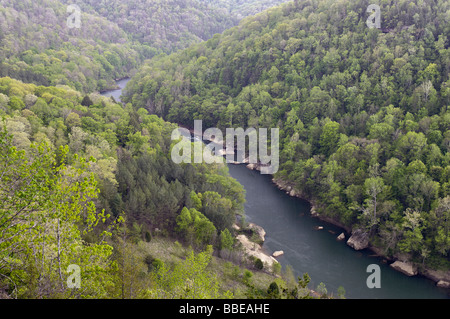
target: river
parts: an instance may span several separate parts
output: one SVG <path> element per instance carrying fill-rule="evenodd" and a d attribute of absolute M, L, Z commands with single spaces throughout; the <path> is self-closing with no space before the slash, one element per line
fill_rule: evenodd
<path fill-rule="evenodd" d="M 113 97 L 117 102 L 121 102 L 120 97 L 122 93 L 122 91 L 130 80 L 130 78 L 126 78 L 116 81 L 117 86 L 118 84 L 119 89 L 106 91 L 100 94 L 107 97 Z"/>
<path fill-rule="evenodd" d="M 389 267 L 383 258 L 373 256 L 371 250 L 356 251 L 350 247 L 343 241 L 339 241 L 335 238 L 341 233 L 342 229 L 311 216 L 309 203 L 298 198 L 292 197 L 277 188 L 271 181 L 270 177 L 248 169 L 243 165 L 237 165 L 229 164 L 230 174 L 243 185 L 246 190 L 246 199 L 245 210 L 247 222 L 252 222 L 263 227 L 266 232 L 266 240 L 263 246 L 267 253 L 271 254 L 275 251 L 284 250 L 284 255 L 276 259 L 284 266 L 291 265 L 298 276 L 305 272 L 309 274 L 311 278 L 310 288 L 316 288 L 320 282 L 325 283 L 328 292 L 336 295 L 339 285 L 345 288 L 347 298 L 419 299 L 427 299 L 450 298 L 449 291 L 445 289 L 436 287 L 434 282 L 422 276 L 409 277 Z M 381 274 L 381 288 L 368 288 L 366 282 L 369 275 L 366 271 L 369 264 L 376 264 L 380 266 Z M 317 230 L 317 226 L 323 226 L 323 230 Z"/>
<path fill-rule="evenodd" d="M 346 298 L 381 299 L 435 299 L 450 298 L 450 291 L 436 286 L 434 282 L 422 276 L 409 277 L 393 269 L 379 257 L 375 257 L 369 250 L 355 251 L 344 242 L 335 239 L 343 231 L 335 226 L 319 220 L 310 215 L 310 204 L 298 198 L 291 197 L 276 187 L 271 181 L 270 177 L 248 169 L 243 165 L 237 165 L 229 164 L 229 170 L 232 177 L 242 184 L 246 191 L 245 213 L 247 222 L 252 222 L 263 227 L 266 232 L 266 240 L 262 248 L 269 254 L 282 249 L 285 254 L 277 259 L 284 267 L 290 265 L 297 276 L 307 272 L 311 278 L 310 288 L 316 288 L 322 281 L 326 286 L 328 293 L 336 294 L 339 286 L 344 287 Z M 366 282 L 367 278 L 371 273 L 365 272 L 369 264 L 376 264 L 380 266 L 381 274 L 381 288 L 368 288 Z M 121 89 L 105 92 L 101 95 L 114 97 L 116 101 L 120 101 L 121 93 L 129 79 L 125 79 L 117 82 Z M 323 230 L 317 230 L 317 226 L 323 226 Z"/>

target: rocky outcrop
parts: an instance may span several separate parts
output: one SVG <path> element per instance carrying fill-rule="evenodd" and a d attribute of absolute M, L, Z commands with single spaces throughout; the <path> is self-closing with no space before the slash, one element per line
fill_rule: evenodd
<path fill-rule="evenodd" d="M 337 237 L 337 240 L 341 241 L 345 240 L 345 235 L 346 234 L 342 233 Z"/>
<path fill-rule="evenodd" d="M 293 186 L 288 183 L 287 183 L 280 179 L 277 179 L 273 178 L 272 181 L 278 188 L 279 189 L 284 191 L 289 195 L 293 197 L 296 197 L 301 198 L 301 193 L 296 190 L 295 190 Z"/>
<path fill-rule="evenodd" d="M 265 241 L 265 237 L 266 233 L 264 229 L 260 226 L 252 223 L 249 223 L 247 228 L 251 230 L 255 233 L 256 233 L 260 241 L 263 242 Z"/>
<path fill-rule="evenodd" d="M 449 281 L 441 280 L 437 282 L 437 285 L 438 287 L 450 289 L 450 283 Z"/>
<path fill-rule="evenodd" d="M 278 263 L 278 261 L 274 258 L 273 257 L 266 254 L 262 251 L 262 247 L 258 244 L 251 241 L 244 235 L 241 234 L 236 237 L 239 242 L 241 243 L 245 253 L 250 256 L 252 256 L 261 260 L 265 266 L 269 267 L 269 270 L 273 265 L 274 263 Z"/>
<path fill-rule="evenodd" d="M 398 260 L 393 263 L 389 266 L 396 270 L 401 272 L 409 276 L 414 276 L 418 274 L 417 266 L 416 268 L 412 263 L 408 262 L 400 261 Z"/>
<path fill-rule="evenodd" d="M 367 248 L 369 245 L 369 237 L 368 233 L 360 229 L 358 229 L 354 231 L 353 232 L 347 243 L 349 246 L 356 250 L 361 250 Z"/>
<path fill-rule="evenodd" d="M 450 290 L 450 271 L 435 270 L 429 269 L 425 269 L 420 272 L 424 275 L 424 276 L 436 282 L 438 286 L 444 288 L 449 288 Z"/>

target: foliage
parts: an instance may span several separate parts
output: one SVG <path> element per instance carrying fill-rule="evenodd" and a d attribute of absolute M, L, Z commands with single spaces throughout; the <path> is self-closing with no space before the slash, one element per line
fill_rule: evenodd
<path fill-rule="evenodd" d="M 113 248 L 101 240 L 94 243 L 88 243 L 82 238 L 101 222 L 110 217 L 102 212 L 98 213 L 92 201 L 97 195 L 96 182 L 92 174 L 86 173 L 86 160 L 78 159 L 70 166 L 64 165 L 64 158 L 68 151 L 67 147 L 59 149 L 59 160 L 54 150 L 44 143 L 30 145 L 29 149 L 19 151 L 13 144 L 13 139 L 4 128 L 0 135 L 0 198 L 2 203 L 0 210 L 0 283 L 5 287 L 9 294 L 17 298 L 66 298 L 75 296 L 85 298 L 104 298 L 108 293 L 108 289 L 111 284 L 109 277 L 115 266 L 109 259 Z M 70 289 L 67 284 L 68 268 L 71 264 L 79 265 L 81 273 L 81 289 Z M 105 230 L 102 235 L 107 237 L 111 233 Z"/>
<path fill-rule="evenodd" d="M 202 119 L 205 127 L 280 128 L 280 169 L 274 179 L 291 184 L 304 198 L 314 200 L 319 213 L 335 219 L 353 228 L 365 228 L 370 230 L 371 241 L 390 255 L 401 252 L 408 252 L 410 259 L 433 268 L 448 268 L 448 218 L 435 210 L 449 195 L 449 95 L 450 50 L 448 37 L 450 25 L 445 13 L 449 11 L 449 3 L 441 0 L 384 1 L 381 5 L 383 20 L 382 29 L 371 29 L 366 26 L 368 1 L 342 1 L 317 0 L 290 2 L 243 20 L 241 24 L 207 41 L 170 55 L 153 59 L 145 64 L 130 82 L 124 100 L 169 120 L 191 127 L 194 119 Z M 417 224 L 411 225 L 411 216 L 418 215 Z"/>
<path fill-rule="evenodd" d="M 151 297 L 165 299 L 206 299 L 223 298 L 228 299 L 234 297 L 230 291 L 221 292 L 219 288 L 219 282 L 215 274 L 208 271 L 207 267 L 211 260 L 212 246 L 208 246 L 206 250 L 197 254 L 191 251 L 185 261 L 177 264 L 171 269 L 163 263 L 154 274 L 155 288 L 149 292 Z"/>
<path fill-rule="evenodd" d="M 9 76 L 26 82 L 35 83 L 39 85 L 66 85 L 83 92 L 101 91 L 115 86 L 114 80 L 128 76 L 144 59 L 152 56 L 146 46 L 128 41 L 128 35 L 115 24 L 98 15 L 81 11 L 81 23 L 80 28 L 68 28 L 67 21 L 70 15 L 67 11 L 67 6 L 58 1 L 44 0 L 26 0 L 22 1 L 2 0 L 0 4 L 0 23 L 2 31 L 0 46 L 0 77 Z"/>
<path fill-rule="evenodd" d="M 46 205 L 54 212 L 55 222 L 42 223 L 41 228 L 32 227 L 27 224 L 4 224 L 8 231 L 23 232 L 21 236 L 5 232 L 0 243 L 6 254 L 15 254 L 15 249 L 26 243 L 32 253 L 44 242 L 51 242 L 59 232 L 73 232 L 77 245 L 88 241 L 89 253 L 97 252 L 99 261 L 109 274 L 104 280 L 106 285 L 96 291 L 98 295 L 128 298 L 147 297 L 146 290 L 141 284 L 149 283 L 140 277 L 146 267 L 140 252 L 134 246 L 143 240 L 151 239 L 148 234 L 162 232 L 176 237 L 184 234 L 185 229 L 176 230 L 176 220 L 185 206 L 193 205 L 201 210 L 189 209 L 194 221 L 188 227 L 196 237 L 192 238 L 200 249 L 208 244 L 217 244 L 218 228 L 204 213 L 214 217 L 221 227 L 232 225 L 236 213 L 242 213 L 244 199 L 242 186 L 229 176 L 226 165 L 177 165 L 170 160 L 171 133 L 176 127 L 143 110 L 136 111 L 129 105 L 124 107 L 96 94 L 88 94 L 91 105 L 81 105 L 86 95 L 67 88 L 46 87 L 27 84 L 8 78 L 0 78 L 0 90 L 7 100 L 15 97 L 24 105 L 18 109 L 7 103 L 3 105 L 0 114 L 8 131 L 2 135 L 2 166 L 4 173 L 0 181 L 1 195 L 6 205 L 11 199 L 15 206 L 5 215 L 1 215 L 5 222 L 16 212 L 33 212 L 33 218 L 45 219 Z M 109 225 L 98 225 L 95 230 L 84 234 L 83 230 L 92 230 L 97 223 L 110 215 L 114 219 L 126 217 L 126 237 L 119 236 L 105 246 L 97 242 Z M 9 291 L 31 298 L 56 293 L 51 291 L 45 291 L 39 286 L 38 291 L 31 287 L 26 293 L 12 287 Z M 51 281 L 61 281 L 65 274 L 59 275 L 50 267 Z M 17 265 L 10 255 L 4 257 L 23 271 L 24 265 Z M 66 270 L 68 260 L 61 258 L 61 270 Z M 19 180 L 17 190 L 9 185 L 11 180 Z M 83 295 L 79 293 L 72 296 L 95 296 L 90 290 Z M 22 236 L 28 236 L 30 231 L 34 234 L 28 238 L 30 242 L 22 240 Z M 131 277 L 127 275 L 132 267 L 138 267 Z M 38 272 L 29 268 L 29 272 L 36 278 Z M 10 279 L 13 273 L 1 273 Z M 100 283 L 96 282 L 90 286 L 94 289 Z M 68 291 L 61 288 L 61 297 Z M 40 258 L 51 258 L 47 253 Z M 82 260 L 84 255 L 79 255 L 77 260 Z M 56 212 L 69 216 L 57 216 Z M 18 241 L 5 240 L 11 237 Z M 95 262 L 88 265 L 97 267 Z"/>

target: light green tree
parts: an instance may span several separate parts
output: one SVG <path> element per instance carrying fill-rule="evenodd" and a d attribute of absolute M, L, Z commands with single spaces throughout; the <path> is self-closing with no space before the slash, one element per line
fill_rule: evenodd
<path fill-rule="evenodd" d="M 108 217 L 102 212 L 98 213 L 93 201 L 97 196 L 98 192 L 93 175 L 86 173 L 87 162 L 83 159 L 77 159 L 72 166 L 63 165 L 65 155 L 68 151 L 67 147 L 59 149 L 62 160 L 57 162 L 55 153 L 45 145 L 31 145 L 29 151 L 17 150 L 12 144 L 12 136 L 4 129 L 0 134 L 0 200 L 2 204 L 0 208 L 0 282 L 6 287 L 9 294 L 14 297 L 36 298 L 105 297 L 112 282 L 109 275 L 115 266 L 109 259 L 113 249 L 103 241 L 110 233 L 106 231 L 101 235 L 103 239 L 95 243 L 88 243 L 83 240 L 83 236 L 91 232 L 101 222 L 105 222 Z M 69 275 L 68 266 L 74 264 L 80 266 L 80 288 L 71 290 L 67 283 Z"/>
<path fill-rule="evenodd" d="M 233 294 L 229 290 L 223 291 L 220 286 L 220 283 L 216 275 L 206 269 L 211 261 L 213 251 L 212 246 L 208 246 L 206 250 L 198 254 L 194 254 L 191 250 L 185 260 L 176 264 L 172 269 L 167 265 L 163 263 L 153 274 L 154 286 L 148 293 L 151 298 L 166 299 L 178 299 L 182 298 L 193 299 L 226 299 L 233 298 Z"/>

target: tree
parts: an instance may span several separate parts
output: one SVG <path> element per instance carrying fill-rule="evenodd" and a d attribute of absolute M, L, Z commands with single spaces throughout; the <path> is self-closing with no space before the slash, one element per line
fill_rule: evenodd
<path fill-rule="evenodd" d="M 371 228 L 376 225 L 377 221 L 377 206 L 378 202 L 377 198 L 380 193 L 382 193 L 385 188 L 384 182 L 382 178 L 380 177 L 371 177 L 367 179 L 366 178 L 364 185 L 365 190 L 367 195 L 371 198 L 370 204 L 366 208 L 367 210 L 370 206 L 372 208 L 372 212 L 371 217 L 369 223 L 369 227 Z"/>
<path fill-rule="evenodd" d="M 220 245 L 221 249 L 233 250 L 234 242 L 235 241 L 233 237 L 228 229 L 225 229 L 221 231 L 220 236 Z"/>
<path fill-rule="evenodd" d="M 310 298 L 310 294 L 311 292 L 309 288 L 308 287 L 309 282 L 310 284 L 311 279 L 308 273 L 303 273 L 302 277 L 298 277 L 298 283 L 299 289 L 298 293 L 300 298 L 305 299 Z"/>
<path fill-rule="evenodd" d="M 322 133 L 320 137 L 320 139 L 319 143 L 321 147 L 321 151 L 326 155 L 328 156 L 332 154 L 336 149 L 338 144 L 339 138 L 339 131 L 340 127 L 339 123 L 333 121 L 329 121 L 324 125 Z"/>
<path fill-rule="evenodd" d="M 152 275 L 156 286 L 149 292 L 150 298 L 175 299 L 185 298 L 188 299 L 229 299 L 234 296 L 230 291 L 220 292 L 219 282 L 216 275 L 207 270 L 207 267 L 211 261 L 213 251 L 212 246 L 208 246 L 205 251 L 195 255 L 193 251 L 190 251 L 185 261 L 178 263 L 171 270 L 164 262 Z"/>
<path fill-rule="evenodd" d="M 212 222 L 207 219 L 203 214 L 199 212 L 194 208 L 188 209 L 184 207 L 179 215 L 176 219 L 177 225 L 178 230 L 184 234 L 186 241 L 191 243 L 194 240 L 196 244 L 200 246 L 214 243 L 217 233 L 217 231 Z"/>
<path fill-rule="evenodd" d="M 280 293 L 278 285 L 276 282 L 272 282 L 269 286 L 267 290 L 267 294 L 270 299 L 278 299 L 280 297 Z"/>
<path fill-rule="evenodd" d="M 320 296 L 320 298 L 327 298 L 328 291 L 327 290 L 326 285 L 322 282 L 320 282 L 316 289 Z"/>
<path fill-rule="evenodd" d="M 205 215 L 217 228 L 220 232 L 226 228 L 231 228 L 232 220 L 233 222 L 234 213 L 232 209 L 232 203 L 230 199 L 224 198 L 217 192 L 208 191 L 203 194 L 202 200 L 203 204 L 203 210 Z"/>
<path fill-rule="evenodd" d="M 5 129 L 0 134 L 0 198 L 2 202 L 0 209 L 0 279 L 12 296 L 37 298 L 52 297 L 60 297 L 65 298 L 78 296 L 105 297 L 110 283 L 110 275 L 114 267 L 108 259 L 112 252 L 112 247 L 101 241 L 97 243 L 86 243 L 82 237 L 91 232 L 100 222 L 104 222 L 109 217 L 102 212 L 98 213 L 93 201 L 98 193 L 93 175 L 85 174 L 86 164 L 85 160 L 79 159 L 70 167 L 56 160 L 56 154 L 46 145 L 31 145 L 29 152 L 19 151 L 11 144 L 12 138 Z M 81 289 L 75 292 L 65 284 L 69 274 L 65 272 L 70 264 L 77 264 L 81 270 Z M 68 151 L 68 147 L 59 149 L 63 160 Z M 105 231 L 102 236 L 108 236 L 109 232 Z"/>
<path fill-rule="evenodd" d="M 147 289 L 150 285 L 150 279 L 147 273 L 149 266 L 145 264 L 146 259 L 144 258 L 143 251 L 140 246 L 127 239 L 129 230 L 124 225 L 117 231 L 117 235 L 114 241 L 114 247 L 115 261 L 117 264 L 117 269 L 114 277 L 114 286 L 115 290 L 112 296 L 123 299 L 128 299 L 145 298 L 147 295 Z M 153 259 L 151 263 L 155 262 Z"/>
<path fill-rule="evenodd" d="M 409 253 L 420 252 L 423 246 L 423 242 L 422 227 L 423 219 L 420 212 L 414 211 L 408 208 L 404 213 L 402 227 L 403 225 L 403 236 L 402 240 L 398 243 L 399 249 L 403 252 Z"/>
<path fill-rule="evenodd" d="M 67 117 L 65 121 L 66 126 L 69 128 L 76 127 L 80 127 L 81 125 L 81 120 L 78 114 L 77 113 L 71 112 Z"/>

